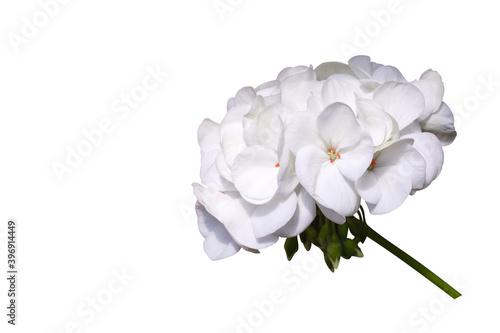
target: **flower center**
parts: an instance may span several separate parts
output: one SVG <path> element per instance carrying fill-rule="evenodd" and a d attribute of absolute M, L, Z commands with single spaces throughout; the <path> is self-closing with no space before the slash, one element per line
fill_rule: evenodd
<path fill-rule="evenodd" d="M 376 164 L 375 160 L 373 158 L 372 161 L 369 167 L 368 168 L 369 172 L 370 170 L 371 172 Z"/>
<path fill-rule="evenodd" d="M 337 158 L 339 159 L 341 158 L 340 154 L 336 153 L 335 150 L 331 149 L 332 150 L 327 151 L 327 153 L 330 158 L 330 162 L 333 163 Z"/>
<path fill-rule="evenodd" d="M 274 166 L 276 167 L 280 167 L 280 164 L 278 163 Z"/>

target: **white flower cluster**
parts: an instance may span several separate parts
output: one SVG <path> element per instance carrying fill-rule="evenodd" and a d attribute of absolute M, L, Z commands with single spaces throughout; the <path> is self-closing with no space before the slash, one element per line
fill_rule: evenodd
<path fill-rule="evenodd" d="M 254 252 L 273 244 L 281 237 L 294 237 L 303 232 L 314 220 L 318 207 L 329 220 L 342 224 L 346 216 L 354 215 L 363 199 L 372 214 L 385 214 L 400 206 L 409 195 L 428 186 L 440 173 L 443 162 L 442 146 L 450 144 L 456 136 L 452 112 L 442 100 L 444 88 L 440 75 L 434 70 L 426 70 L 417 81 L 407 81 L 397 68 L 373 63 L 368 56 L 355 56 L 346 64 L 335 62 L 323 63 L 316 68 L 303 66 L 283 69 L 275 80 L 267 82 L 255 88 L 243 87 L 227 104 L 227 113 L 220 124 L 208 119 L 204 120 L 198 130 L 198 140 L 201 150 L 201 184 L 193 183 L 199 228 L 205 238 L 204 250 L 213 261 L 234 255 L 241 248 Z"/>

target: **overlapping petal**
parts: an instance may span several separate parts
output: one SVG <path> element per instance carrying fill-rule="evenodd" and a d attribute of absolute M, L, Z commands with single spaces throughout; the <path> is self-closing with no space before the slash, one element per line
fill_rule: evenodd
<path fill-rule="evenodd" d="M 277 152 L 260 146 L 255 145 L 244 149 L 236 158 L 232 167 L 232 177 L 235 187 L 240 193 L 242 197 L 250 203 L 259 205 L 269 202 L 275 194 L 278 188 L 277 178 L 279 169 Z"/>
<path fill-rule="evenodd" d="M 204 250 L 211 260 L 220 260 L 231 256 L 237 253 L 241 248 L 232 238 L 222 223 L 209 214 L 203 205 L 197 202 L 195 208 L 197 214 L 200 233 L 205 237 L 204 246 Z"/>
<path fill-rule="evenodd" d="M 327 208 L 331 209 L 344 216 L 350 216 L 356 212 L 359 206 L 360 198 L 354 187 L 354 183 L 343 176 L 336 163 L 331 163 L 327 154 L 319 148 L 315 146 L 309 146 L 303 148 L 298 152 L 296 162 L 296 170 L 298 178 L 301 184 L 316 201 Z"/>
<path fill-rule="evenodd" d="M 444 159 L 444 154 L 441 143 L 436 136 L 432 134 L 427 132 L 417 133 L 406 135 L 405 137 L 414 139 L 413 147 L 418 151 L 425 161 L 425 182 L 421 188 L 416 188 L 416 190 L 420 190 L 425 188 L 429 186 L 432 181 L 435 180 L 440 173 L 443 165 Z"/>
<path fill-rule="evenodd" d="M 387 145 L 375 154 L 373 165 L 356 183 L 356 188 L 361 196 L 366 202 L 372 214 L 385 214 L 399 207 L 409 195 L 412 189 L 412 178 L 406 174 L 405 155 L 414 141 L 410 139 L 402 139 Z"/>
<path fill-rule="evenodd" d="M 446 103 L 442 102 L 440 106 L 437 111 L 431 114 L 425 119 L 420 123 L 423 132 L 429 132 L 435 135 L 440 141 L 443 146 L 451 144 L 455 139 L 457 134 L 455 130 L 454 121 L 454 117 L 450 109 Z"/>
<path fill-rule="evenodd" d="M 273 198 L 273 199 L 265 204 L 257 206 L 251 215 L 251 219 L 255 234 L 258 237 L 263 237 L 272 234 L 285 225 L 293 216 L 297 207 L 297 196 L 295 192 L 293 192 L 286 196 L 277 193 Z"/>
<path fill-rule="evenodd" d="M 393 117 L 401 130 L 403 129 L 415 120 L 419 118 L 425 107 L 425 102 L 423 94 L 421 93 L 419 89 L 408 83 L 388 82 L 376 88 L 372 99 L 377 102 L 382 106 L 383 110 Z"/>
<path fill-rule="evenodd" d="M 355 145 L 359 142 L 361 135 L 360 125 L 357 121 L 351 108 L 345 104 L 341 103 L 334 103 L 329 106 L 317 117 L 316 124 L 319 136 L 322 138 L 325 143 L 327 149 L 347 149 Z"/>
<path fill-rule="evenodd" d="M 316 204 L 314 200 L 307 192 L 303 187 L 296 190 L 297 206 L 292 217 L 285 225 L 275 232 L 275 235 L 282 237 L 294 237 L 298 235 L 304 231 L 310 224 L 316 216 Z"/>
<path fill-rule="evenodd" d="M 250 216 L 256 207 L 246 201 L 236 192 L 222 193 L 195 183 L 193 185 L 194 193 L 197 199 L 205 208 L 209 214 L 222 223 L 228 232 L 238 245 L 252 249 L 260 249 L 268 247 L 277 241 L 278 237 L 274 235 L 270 235 L 260 238 L 256 236 L 253 227 Z"/>

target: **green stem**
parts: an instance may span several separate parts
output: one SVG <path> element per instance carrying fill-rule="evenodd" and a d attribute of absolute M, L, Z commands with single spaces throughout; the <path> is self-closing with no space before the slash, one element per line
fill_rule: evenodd
<path fill-rule="evenodd" d="M 367 225 L 364 226 L 368 229 L 367 237 L 371 239 L 384 248 L 393 254 L 418 272 L 445 292 L 454 299 L 458 298 L 461 294 L 447 283 L 431 271 L 409 255 L 390 242 Z"/>

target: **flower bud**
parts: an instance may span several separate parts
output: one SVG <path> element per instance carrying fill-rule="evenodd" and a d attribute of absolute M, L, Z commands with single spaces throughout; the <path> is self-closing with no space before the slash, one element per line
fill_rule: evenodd
<path fill-rule="evenodd" d="M 343 257 L 347 259 L 348 259 L 352 256 L 360 257 L 360 258 L 364 256 L 360 248 L 359 247 L 357 242 L 351 239 L 344 239 L 342 243 L 342 249 Z"/>
<path fill-rule="evenodd" d="M 298 251 L 298 241 L 297 237 L 292 237 L 286 239 L 284 246 L 287 257 L 287 258 L 289 261 L 293 258 L 294 254 Z"/>
<path fill-rule="evenodd" d="M 300 234 L 300 239 L 304 246 L 307 251 L 309 251 L 311 247 L 311 243 L 312 243 L 308 236 L 307 232 L 305 231 Z"/>

